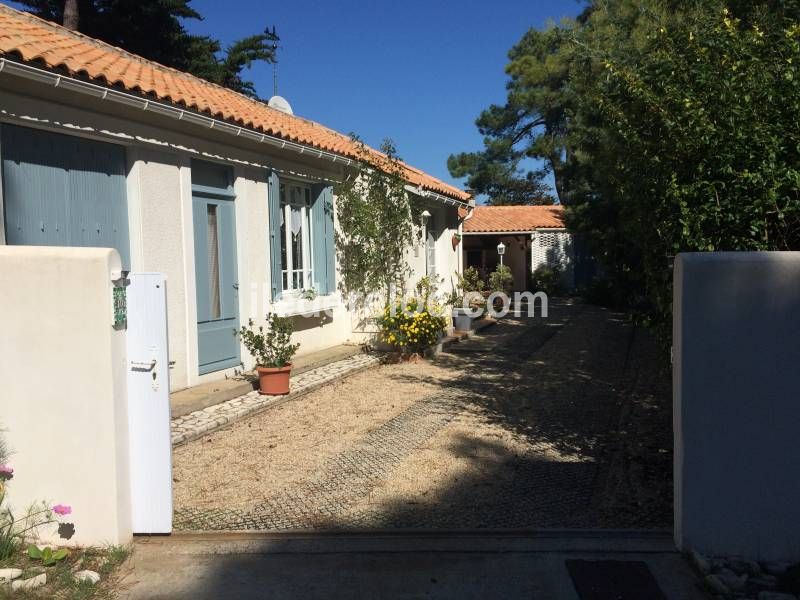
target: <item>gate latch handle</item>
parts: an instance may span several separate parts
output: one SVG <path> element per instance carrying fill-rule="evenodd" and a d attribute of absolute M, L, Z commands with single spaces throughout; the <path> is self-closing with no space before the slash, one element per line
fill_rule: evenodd
<path fill-rule="evenodd" d="M 157 363 L 157 362 L 154 358 L 150 361 L 131 361 L 131 366 L 133 370 L 142 371 L 150 371 L 154 369 Z"/>

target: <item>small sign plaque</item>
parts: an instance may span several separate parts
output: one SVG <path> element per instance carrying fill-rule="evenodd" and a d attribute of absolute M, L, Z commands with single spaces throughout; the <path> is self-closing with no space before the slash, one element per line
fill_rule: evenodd
<path fill-rule="evenodd" d="M 113 287 L 113 303 L 114 325 L 114 329 L 122 329 L 126 328 L 127 322 L 127 304 L 126 287 Z"/>
<path fill-rule="evenodd" d="M 127 286 L 130 285 L 130 281 L 127 277 L 128 272 L 123 271 L 118 279 L 113 279 L 112 297 L 113 311 L 113 327 L 118 330 L 127 329 Z"/>

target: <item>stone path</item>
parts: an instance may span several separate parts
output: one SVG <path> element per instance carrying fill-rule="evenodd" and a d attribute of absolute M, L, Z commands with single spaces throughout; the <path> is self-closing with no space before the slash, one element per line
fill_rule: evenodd
<path fill-rule="evenodd" d="M 204 530 L 295 529 L 327 528 L 328 523 L 361 498 L 367 496 L 376 483 L 389 476 L 396 465 L 436 432 L 451 421 L 458 409 L 455 394 L 437 394 L 420 400 L 365 436 L 360 444 L 337 455 L 323 468 L 319 474 L 296 489 L 279 493 L 251 510 L 220 509 L 208 510 L 189 508 L 176 510 L 174 525 L 176 529 Z"/>
<path fill-rule="evenodd" d="M 623 315 L 578 302 L 552 305 L 549 319 L 505 319 L 491 333 L 455 345 L 438 357 L 435 364 L 459 374 L 432 394 L 424 396 L 331 457 L 303 481 L 283 488 L 266 485 L 249 506 L 205 508 L 182 506 L 175 511 L 176 530 L 248 530 L 419 528 L 664 528 L 671 524 L 671 406 L 669 378 L 658 372 L 658 350 L 649 336 L 632 326 Z M 230 411 L 248 410 L 247 402 L 258 402 L 257 411 L 275 401 L 249 396 L 231 402 Z M 447 474 L 445 463 L 454 456 L 469 457 L 458 464 L 486 467 Z M 218 427 L 223 416 L 206 415 L 197 427 Z M 324 374 L 316 374 L 316 385 L 329 381 Z M 499 444 L 502 431 L 513 446 Z M 362 367 L 376 358 L 361 356 Z"/>
<path fill-rule="evenodd" d="M 264 396 L 255 391 L 242 396 L 171 420 L 171 436 L 173 447 L 198 438 L 204 434 L 219 428 L 236 420 L 258 412 L 276 404 L 292 399 L 348 375 L 378 364 L 381 360 L 377 354 L 362 353 L 300 374 L 291 378 L 291 393 L 285 396 Z"/>

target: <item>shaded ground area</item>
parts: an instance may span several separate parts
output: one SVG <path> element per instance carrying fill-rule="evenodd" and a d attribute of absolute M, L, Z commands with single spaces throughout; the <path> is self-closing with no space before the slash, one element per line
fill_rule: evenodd
<path fill-rule="evenodd" d="M 608 569 L 608 560 L 623 567 L 632 564 L 651 577 L 666 600 L 701 600 L 707 596 L 697 588 L 697 579 L 681 555 L 675 552 L 671 536 L 622 537 L 606 534 L 587 539 L 561 533 L 549 537 L 540 534 L 499 536 L 492 533 L 427 535 L 396 533 L 392 534 L 275 536 L 269 537 L 225 535 L 217 537 L 210 535 L 154 538 L 137 542 L 127 582 L 128 592 L 122 596 L 130 600 L 275 598 L 334 599 L 428 598 L 455 600 L 495 598 L 529 600 L 584 600 L 598 596 L 579 596 L 568 569 L 567 561 L 591 561 Z M 636 583 L 625 571 L 621 584 L 613 590 L 631 592 L 613 597 L 655 600 L 652 587 L 630 589 Z"/>
<path fill-rule="evenodd" d="M 454 346 L 433 363 L 387 365 L 365 372 L 190 443 L 175 451 L 176 525 L 178 529 L 244 529 L 612 527 L 616 528 L 667 527 L 671 524 L 671 405 L 669 377 L 659 369 L 657 350 L 647 334 L 630 326 L 623 315 L 576 302 L 552 303 L 549 319 L 507 318 L 477 338 Z"/>

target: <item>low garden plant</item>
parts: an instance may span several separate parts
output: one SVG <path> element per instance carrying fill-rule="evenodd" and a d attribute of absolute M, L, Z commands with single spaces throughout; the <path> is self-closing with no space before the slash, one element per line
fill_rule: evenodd
<path fill-rule="evenodd" d="M 108 599 L 117 597 L 117 577 L 113 574 L 129 555 L 129 549 L 121 546 L 112 546 L 105 548 L 59 548 L 35 543 L 43 529 L 49 525 L 58 525 L 58 535 L 69 538 L 74 532 L 74 526 L 61 520 L 72 512 L 71 507 L 63 504 L 50 505 L 44 502 L 32 505 L 24 514 L 15 515 L 8 502 L 10 484 L 14 476 L 14 470 L 9 461 L 9 453 L 0 435 L 0 569 L 10 569 L 6 576 L 11 578 L 11 582 L 0 583 L 0 599 L 49 598 L 62 598 L 72 600 Z M 37 585 L 28 589 L 15 589 L 14 582 L 29 583 L 34 581 Z M 80 576 L 88 571 L 92 571 L 96 581 Z"/>
<path fill-rule="evenodd" d="M 8 463 L 1 463 L 0 468 L 0 561 L 14 555 L 22 546 L 26 540 L 35 538 L 42 527 L 53 524 L 62 525 L 60 518 L 71 513 L 71 507 L 60 504 L 50 507 L 45 502 L 32 505 L 22 516 L 15 515 L 7 501 L 7 490 L 8 482 L 13 478 L 14 470 Z M 48 562 L 52 557 L 52 551 L 47 557 Z M 54 559 L 60 560 L 64 557 Z"/>
<path fill-rule="evenodd" d="M 421 354 L 428 348 L 437 343 L 447 324 L 445 318 L 439 314 L 436 308 L 427 306 L 415 297 L 408 300 L 400 300 L 392 304 L 388 304 L 377 320 L 380 330 L 381 339 L 393 347 L 402 354 Z"/>

